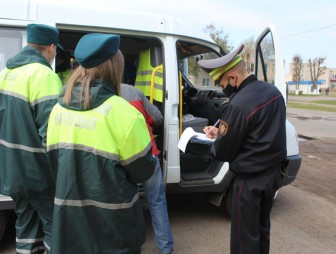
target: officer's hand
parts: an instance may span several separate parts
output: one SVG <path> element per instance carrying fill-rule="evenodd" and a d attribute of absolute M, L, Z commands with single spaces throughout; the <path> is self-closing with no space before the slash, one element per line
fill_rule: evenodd
<path fill-rule="evenodd" d="M 217 128 L 213 126 L 205 126 L 203 130 L 207 137 L 210 138 L 216 138 L 218 133 L 218 128 Z"/>

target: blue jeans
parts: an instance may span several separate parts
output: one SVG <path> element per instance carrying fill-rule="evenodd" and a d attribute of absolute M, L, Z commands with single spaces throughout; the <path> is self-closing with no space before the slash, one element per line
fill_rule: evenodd
<path fill-rule="evenodd" d="M 143 184 L 149 211 L 151 215 L 152 224 L 157 244 L 159 249 L 161 253 L 170 253 L 173 251 L 174 243 L 170 228 L 167 207 L 165 191 L 163 183 L 162 173 L 158 157 L 156 157 L 157 162 L 155 170 L 153 176 L 149 179 Z"/>

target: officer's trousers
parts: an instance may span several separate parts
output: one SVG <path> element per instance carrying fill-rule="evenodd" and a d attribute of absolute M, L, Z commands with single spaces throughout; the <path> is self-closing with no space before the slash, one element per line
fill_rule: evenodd
<path fill-rule="evenodd" d="M 45 253 L 45 249 L 48 253 L 50 252 L 51 238 L 51 233 L 52 219 L 54 198 L 35 199 L 21 198 L 12 198 L 16 203 L 15 211 L 17 216 L 15 227 L 16 227 L 16 252 L 19 253 L 35 253 L 33 254 Z"/>
<path fill-rule="evenodd" d="M 279 166 L 279 169 L 271 170 L 253 177 L 244 177 L 236 176 L 233 187 L 232 206 L 231 231 L 231 238 L 230 242 L 231 254 L 265 254 L 269 253 L 270 243 L 270 213 L 273 205 L 274 197 L 276 192 L 282 184 L 282 179 Z"/>

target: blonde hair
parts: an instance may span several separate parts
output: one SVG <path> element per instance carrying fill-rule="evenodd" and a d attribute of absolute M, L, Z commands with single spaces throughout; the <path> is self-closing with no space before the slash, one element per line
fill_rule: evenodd
<path fill-rule="evenodd" d="M 92 68 L 85 69 L 84 67 L 80 66 L 76 69 L 70 77 L 65 87 L 63 101 L 65 104 L 69 104 L 72 98 L 72 97 L 76 96 L 82 106 L 84 100 L 84 108 L 87 109 L 90 104 L 90 85 L 92 81 L 97 80 L 103 80 L 109 83 L 115 90 L 118 96 L 120 93 L 120 85 L 124 68 L 124 59 L 122 54 L 118 49 L 118 52 L 108 59 L 100 64 Z M 79 94 L 74 95 L 73 90 L 75 86 L 80 86 L 80 90 Z"/>

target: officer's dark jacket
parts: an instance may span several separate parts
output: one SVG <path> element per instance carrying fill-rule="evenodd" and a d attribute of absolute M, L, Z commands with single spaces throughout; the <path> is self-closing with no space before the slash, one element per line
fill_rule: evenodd
<path fill-rule="evenodd" d="M 281 93 L 274 85 L 260 81 L 253 75 L 243 81 L 238 90 L 230 99 L 230 101 L 224 108 L 219 128 L 218 136 L 211 149 L 212 154 L 217 160 L 230 162 L 230 171 L 240 175 L 249 175 L 272 169 L 279 168 L 282 161 L 286 159 L 287 154 L 286 147 L 286 110 L 284 100 Z"/>

